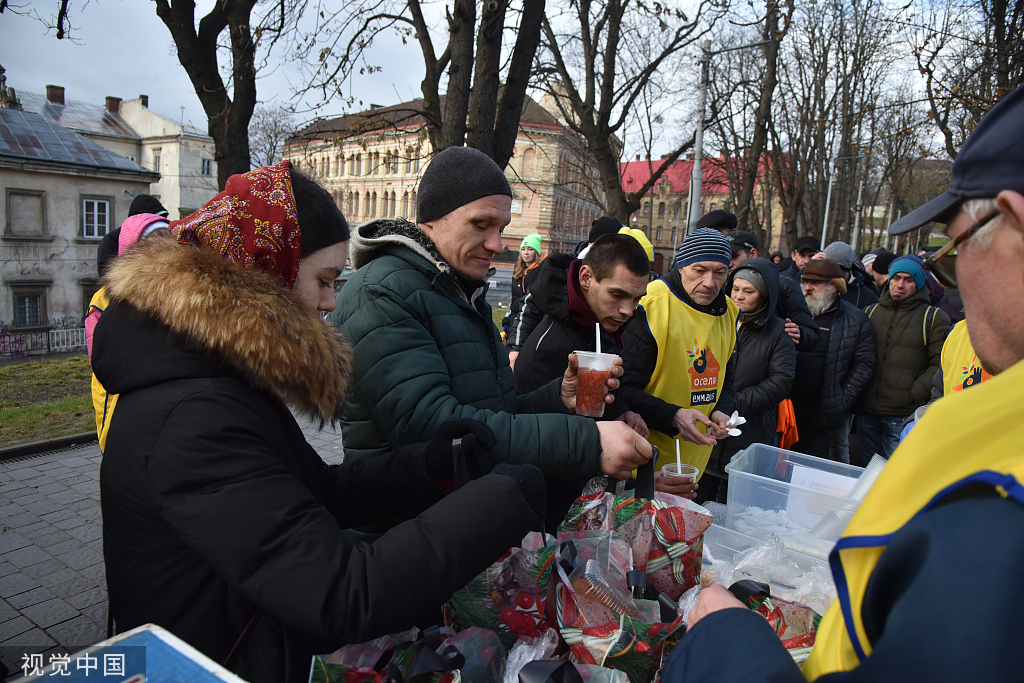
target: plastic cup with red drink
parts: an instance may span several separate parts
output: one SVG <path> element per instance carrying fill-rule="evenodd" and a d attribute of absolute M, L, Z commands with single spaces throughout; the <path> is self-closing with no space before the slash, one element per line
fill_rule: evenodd
<path fill-rule="evenodd" d="M 603 416 L 605 407 L 605 397 L 608 393 L 607 380 L 613 376 L 615 360 L 619 357 L 614 354 L 575 351 L 579 362 L 577 383 L 576 414 L 595 418 Z"/>

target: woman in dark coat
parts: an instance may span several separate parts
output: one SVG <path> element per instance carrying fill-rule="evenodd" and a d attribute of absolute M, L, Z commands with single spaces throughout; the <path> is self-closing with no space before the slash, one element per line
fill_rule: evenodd
<path fill-rule="evenodd" d="M 779 273 L 774 263 L 762 258 L 754 258 L 743 262 L 732 275 L 730 289 L 732 299 L 741 309 L 734 356 L 736 367 L 734 378 L 735 409 L 747 422 L 740 427 L 742 435 L 724 439 L 714 448 L 706 471 L 721 477 L 717 498 L 719 502 L 725 502 L 726 466 L 736 453 L 755 443 L 775 445 L 778 404 L 790 395 L 796 364 L 796 348 L 785 330 L 785 321 L 774 314 L 779 290 Z M 711 494 L 702 492 L 706 500 Z"/>
<path fill-rule="evenodd" d="M 306 682 L 312 656 L 435 619 L 446 598 L 493 562 L 535 525 L 539 515 L 518 488 L 524 475 L 542 477 L 537 468 L 483 476 L 447 496 L 454 474 L 452 438 L 493 446 L 493 432 L 470 420 L 446 424 L 434 442 L 406 447 L 383 457 L 328 467 L 308 444 L 288 407 L 322 422 L 334 422 L 343 409 L 352 363 L 351 348 L 319 315 L 334 308 L 333 281 L 346 265 L 348 226 L 326 191 L 285 162 L 229 178 L 226 190 L 191 216 L 170 224 L 171 237 L 154 237 L 118 258 L 104 280 L 111 302 L 96 328 L 93 353 L 94 372 L 109 391 L 120 394 L 101 468 L 104 550 L 111 613 L 120 632 L 151 621 L 164 627 L 247 680 Z M 386 517 L 408 519 L 372 544 L 351 542 L 344 531 Z"/>

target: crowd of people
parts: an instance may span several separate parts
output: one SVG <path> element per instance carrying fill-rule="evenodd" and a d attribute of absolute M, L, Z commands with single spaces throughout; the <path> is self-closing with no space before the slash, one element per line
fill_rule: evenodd
<path fill-rule="evenodd" d="M 689 497 L 723 498 L 725 467 L 739 450 L 761 442 L 849 463 L 851 429 L 859 437 L 861 457 L 894 456 L 832 556 L 841 598 L 826 614 L 805 673 L 812 677 L 854 669 L 876 680 L 948 680 L 951 672 L 1006 674 L 1022 631 L 1008 590 L 1024 553 L 1018 530 L 1024 521 L 1020 421 L 1014 417 L 1024 355 L 1024 278 L 1024 91 L 1017 90 L 980 122 L 954 165 L 950 190 L 889 228 L 896 234 L 936 221 L 948 224 L 949 244 L 930 254 L 898 256 L 877 250 L 858 257 L 847 243 L 800 238 L 788 258 L 761 258 L 758 240 L 724 211 L 709 212 L 681 244 L 667 273 L 651 280 L 652 247 L 643 235 L 606 216 L 571 254 L 544 254 L 537 234 L 522 240 L 507 341 L 494 324 L 485 296 L 493 256 L 503 250 L 501 233 L 511 220 L 512 190 L 502 170 L 479 150 L 453 146 L 434 155 L 418 188 L 415 220 L 379 218 L 351 229 L 327 191 L 286 161 L 229 178 L 224 191 L 187 218 L 172 221 L 142 202 L 104 258 L 102 284 L 87 325 L 103 459 L 100 479 L 110 615 L 118 632 L 149 622 L 160 624 L 249 681 L 306 681 L 311 656 L 437 620 L 444 601 L 533 529 L 552 530 L 589 479 L 600 474 L 625 480 L 659 453 L 697 467 L 697 481 L 657 474 L 657 490 Z M 801 676 L 764 619 L 714 587 L 703 592 L 685 638 L 672 654 L 662 680 L 789 680 Z M 576 414 L 580 350 L 616 353 L 600 420 Z M 941 648 L 955 649 L 957 628 L 942 592 L 973 571 L 983 574 L 963 610 L 972 631 L 970 666 L 944 667 Z M 327 466 L 304 439 L 293 413 L 341 426 L 345 463 Z M 333 283 L 349 262 L 355 272 L 336 296 Z M 733 412 L 746 417 L 741 436 L 728 436 Z M 970 538 L 974 567 L 956 546 Z M 960 283 L 964 301 L 945 295 Z"/>

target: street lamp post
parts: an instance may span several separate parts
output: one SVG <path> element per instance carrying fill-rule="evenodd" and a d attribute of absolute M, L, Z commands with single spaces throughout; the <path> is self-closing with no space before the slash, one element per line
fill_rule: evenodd
<path fill-rule="evenodd" d="M 770 40 L 713 51 L 710 49 L 711 41 L 707 39 L 702 46 L 701 77 L 699 92 L 699 115 L 695 134 L 694 151 L 694 161 L 691 177 L 691 186 L 689 196 L 689 205 L 685 235 L 689 235 L 699 218 L 701 207 L 700 203 L 702 191 L 703 176 L 702 171 L 702 151 L 707 88 L 709 79 L 710 61 L 712 56 L 732 51 L 763 46 L 770 43 Z"/>
<path fill-rule="evenodd" d="M 830 167 L 830 175 L 824 214 L 821 241 L 821 250 L 824 251 L 826 244 L 828 223 L 832 190 L 835 176 L 836 163 L 841 160 L 845 160 L 862 158 L 864 155 L 858 155 L 854 156 L 840 157 L 833 156 Z"/>

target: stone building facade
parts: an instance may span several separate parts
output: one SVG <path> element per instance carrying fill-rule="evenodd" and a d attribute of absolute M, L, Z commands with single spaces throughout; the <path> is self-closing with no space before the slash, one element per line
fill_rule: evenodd
<path fill-rule="evenodd" d="M 415 222 L 416 191 L 432 152 L 427 140 L 421 99 L 386 107 L 375 107 L 362 113 L 314 122 L 286 142 L 281 154 L 322 182 L 332 193 L 343 212 L 353 225 L 378 217 L 405 217 Z M 568 244 L 564 236 L 582 234 L 584 239 L 592 221 L 602 214 L 588 187 L 599 187 L 595 168 L 585 144 L 538 103 L 526 98 L 514 154 L 505 171 L 513 190 L 512 221 L 502 235 L 508 258 L 513 261 L 523 237 L 534 232 L 541 234 L 544 252 L 563 249 Z"/>
<path fill-rule="evenodd" d="M 55 123 L 83 137 L 160 175 L 160 179 L 141 191 L 156 196 L 168 210 L 171 219 L 187 216 L 211 199 L 218 191 L 214 144 L 210 136 L 197 129 L 151 111 L 148 96 L 142 95 L 133 100 L 124 101 L 117 97 L 107 96 L 103 105 L 66 99 L 64 86 L 46 85 L 46 95 L 18 91 L 24 109 L 48 117 Z"/>
<path fill-rule="evenodd" d="M 50 117 L 17 108 L 17 102 L 6 102 L 9 106 L 0 108 L 0 239 L 0 325 L 12 332 L 25 334 L 42 332 L 54 328 L 80 328 L 89 301 L 97 287 L 97 249 L 101 238 L 123 222 L 135 193 L 146 192 L 159 175 L 56 123 Z"/>
<path fill-rule="evenodd" d="M 676 250 L 687 234 L 687 220 L 693 159 L 684 159 L 672 164 L 643 199 L 639 210 L 629 216 L 629 226 L 642 230 L 652 242 L 656 255 L 653 269 L 661 274 L 671 263 Z M 730 187 L 726 175 L 722 169 L 727 159 L 704 159 L 700 216 L 717 209 L 734 210 L 730 203 Z M 777 196 L 771 193 L 770 185 L 759 184 L 755 186 L 756 209 L 759 219 L 765 226 L 769 244 L 768 249 L 762 249 L 761 256 L 769 256 L 778 246 L 782 230 L 782 213 Z M 652 166 L 656 168 L 661 162 L 657 160 L 641 159 L 637 156 L 636 160 L 620 163 L 620 172 L 624 190 L 628 193 L 638 191 L 651 175 Z"/>

